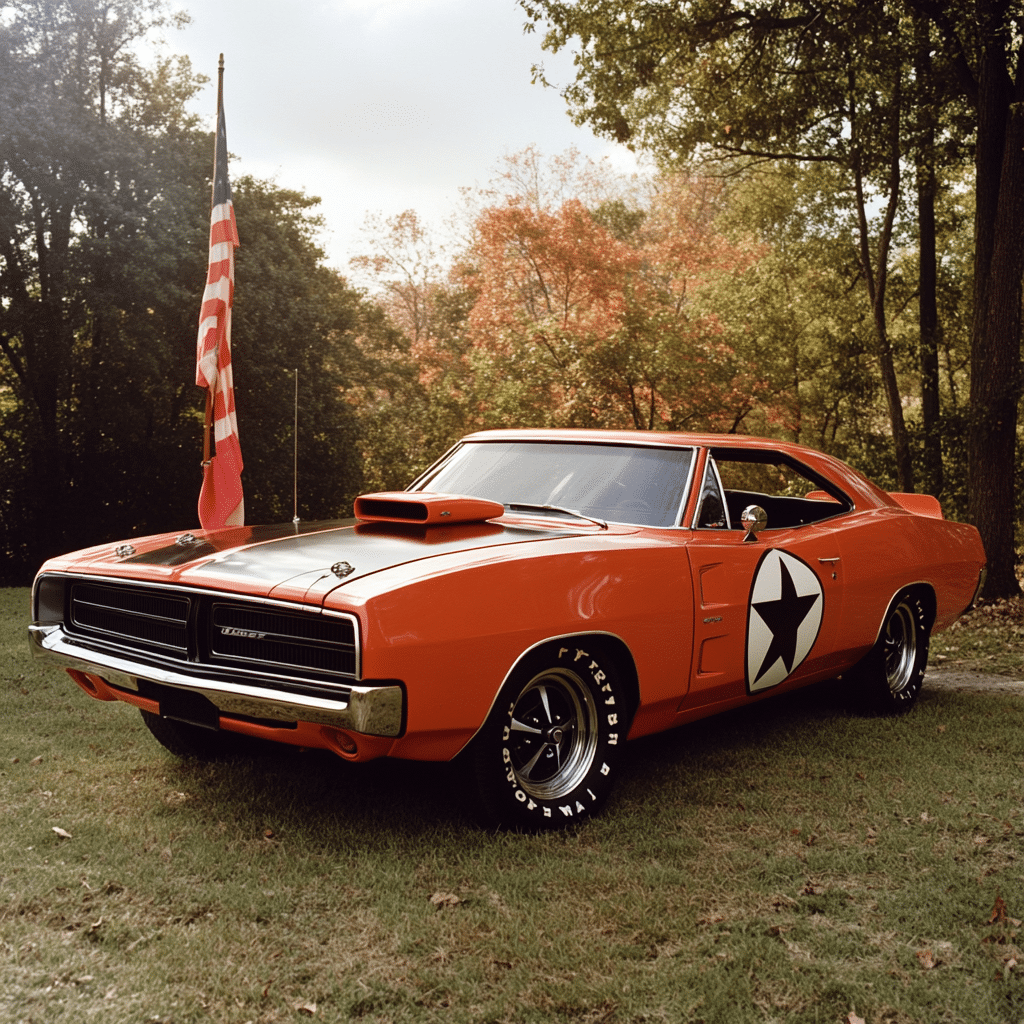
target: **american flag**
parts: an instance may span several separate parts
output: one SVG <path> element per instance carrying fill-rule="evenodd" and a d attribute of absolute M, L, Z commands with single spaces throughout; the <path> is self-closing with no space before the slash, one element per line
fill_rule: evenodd
<path fill-rule="evenodd" d="M 231 314 L 234 285 L 234 250 L 239 244 L 228 172 L 225 116 L 222 105 L 219 110 L 215 152 L 208 277 L 200 315 L 197 344 L 196 384 L 208 391 L 207 409 L 212 411 L 215 454 L 204 462 L 202 486 L 198 504 L 200 522 L 204 529 L 244 525 L 244 506 L 241 476 L 243 466 L 236 419 L 231 362 Z"/>

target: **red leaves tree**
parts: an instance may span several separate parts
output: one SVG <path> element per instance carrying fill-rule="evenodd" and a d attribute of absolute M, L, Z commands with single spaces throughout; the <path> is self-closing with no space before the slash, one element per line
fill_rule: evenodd
<path fill-rule="evenodd" d="M 468 325 L 474 347 L 502 363 L 528 419 L 534 423 L 650 429 L 735 429 L 749 412 L 761 387 L 756 372 L 723 343 L 715 316 L 694 314 L 689 298 L 710 276 L 742 272 L 759 255 L 755 246 L 730 243 L 713 229 L 717 188 L 702 180 L 679 177 L 660 181 L 646 209 L 613 199 L 589 209 L 576 198 L 545 207 L 517 195 L 481 211 L 476 220 L 474 241 L 463 277 L 477 292 Z"/>

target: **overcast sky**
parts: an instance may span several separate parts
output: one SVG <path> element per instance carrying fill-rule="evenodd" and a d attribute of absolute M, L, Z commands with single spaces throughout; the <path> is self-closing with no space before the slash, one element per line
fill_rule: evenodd
<path fill-rule="evenodd" d="M 531 85 L 531 65 L 542 60 L 549 75 L 564 83 L 571 79 L 571 58 L 541 52 L 539 34 L 523 35 L 524 12 L 510 0 L 242 0 L 182 0 L 193 19 L 187 30 L 167 32 L 169 48 L 189 55 L 195 69 L 212 79 L 196 109 L 214 123 L 218 53 L 225 53 L 225 105 L 232 178 L 248 172 L 321 197 L 328 230 L 323 239 L 330 264 L 345 272 L 350 257 L 366 250 L 359 232 L 368 211 L 391 216 L 411 207 L 437 226 L 457 207 L 460 187 L 486 184 L 502 156 L 535 144 L 546 154 L 560 153 L 572 146 L 593 157 L 609 156 L 618 168 L 633 167 L 629 153 L 572 125 L 557 90 Z"/>

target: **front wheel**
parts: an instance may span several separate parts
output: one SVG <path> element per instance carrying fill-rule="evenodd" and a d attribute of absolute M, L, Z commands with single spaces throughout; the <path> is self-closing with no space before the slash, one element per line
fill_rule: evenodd
<path fill-rule="evenodd" d="M 195 758 L 205 760 L 215 760 L 236 755 L 241 752 L 243 736 L 218 730 L 210 730 L 191 724 L 168 718 L 140 709 L 144 723 L 157 741 L 175 756 L 182 758 Z"/>
<path fill-rule="evenodd" d="M 624 689 L 612 663 L 595 645 L 570 639 L 543 645 L 525 657 L 502 690 L 489 717 L 471 744 L 469 763 L 477 806 L 486 822 L 513 829 L 537 830 L 564 827 L 590 817 L 600 808 L 609 794 L 629 724 L 629 710 Z"/>
<path fill-rule="evenodd" d="M 879 639 L 871 651 L 851 673 L 868 709 L 876 713 L 895 715 L 907 713 L 917 701 L 922 686 L 928 655 L 930 636 L 930 623 L 922 597 L 908 590 L 899 595 L 889 608 Z"/>

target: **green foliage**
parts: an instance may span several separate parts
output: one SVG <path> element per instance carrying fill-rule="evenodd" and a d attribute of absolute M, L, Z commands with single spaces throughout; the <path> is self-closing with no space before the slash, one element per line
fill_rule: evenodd
<path fill-rule="evenodd" d="M 162 2 L 39 4 L 8 4 L 0 39 L 0 248 L 0 581 L 23 581 L 50 554 L 135 534 L 185 528 L 196 523 L 202 440 L 202 392 L 194 386 L 196 328 L 208 253 L 211 136 L 200 131 L 184 107 L 201 83 L 184 58 L 165 59 L 142 67 L 132 45 L 168 19 Z M 377 328 L 381 316 L 324 265 L 316 241 L 318 199 L 247 178 L 236 183 L 235 202 L 243 240 L 237 258 L 234 362 L 249 520 L 292 518 L 295 370 L 299 375 L 299 513 L 306 519 L 343 515 L 361 484 L 355 416 L 341 396 L 352 374 L 370 374 L 354 339 Z"/>
<path fill-rule="evenodd" d="M 246 514 L 249 522 L 279 521 L 292 518 L 293 496 L 295 371 L 299 388 L 299 515 L 305 519 L 331 519 L 346 513 L 361 484 L 356 444 L 357 428 L 351 407 L 340 398 L 360 354 L 354 339 L 363 332 L 369 314 L 359 296 L 322 263 L 322 253 L 315 242 L 317 199 L 246 177 L 234 184 L 234 202 L 241 242 L 236 257 L 236 286 L 233 325 L 233 365 L 243 457 L 245 462 Z"/>
<path fill-rule="evenodd" d="M 1014 482 L 1024 378 L 1020 371 L 1020 283 L 1024 270 L 1024 248 L 1017 244 L 1024 228 L 1024 165 L 1003 155 L 1020 152 L 1024 133 L 1019 110 L 1021 11 L 1017 3 L 936 4 L 907 0 L 844 0 L 830 4 L 761 0 L 739 7 L 725 0 L 637 3 L 633 0 L 520 0 L 530 31 L 543 26 L 545 49 L 573 51 L 574 78 L 562 91 L 575 122 L 652 154 L 666 167 L 691 159 L 716 160 L 732 176 L 764 162 L 794 161 L 809 178 L 819 166 L 836 175 L 833 206 L 847 211 L 844 230 L 859 240 L 854 256 L 869 305 L 900 487 L 918 484 L 941 496 L 948 441 L 965 423 L 949 387 L 967 347 L 950 354 L 948 343 L 968 323 L 972 372 L 966 423 L 970 474 L 969 514 L 979 528 L 992 564 L 987 591 L 992 596 L 1015 594 L 1013 522 L 1022 519 Z M 940 235 L 949 227 L 948 210 L 968 205 L 949 193 L 950 183 L 973 169 L 975 181 L 974 258 L 948 289 L 950 267 Z M 899 322 L 916 303 L 917 329 Z M 948 300 L 957 293 L 964 299 L 954 311 Z M 952 465 L 951 479 L 961 476 L 962 466 Z M 953 421 L 942 421 L 952 403 Z"/>
<path fill-rule="evenodd" d="M 0 527 L 5 579 L 23 576 L 42 555 L 102 538 L 97 523 L 126 532 L 139 515 L 130 481 L 139 470 L 146 433 L 160 439 L 146 462 L 150 473 L 180 441 L 177 416 L 162 421 L 156 393 L 165 390 L 171 352 L 149 339 L 171 329 L 165 317 L 192 262 L 181 243 L 200 236 L 188 218 L 189 185 L 201 183 L 194 160 L 195 129 L 183 106 L 199 84 L 184 61 L 164 61 L 151 76 L 139 65 L 132 46 L 163 22 L 163 3 L 85 2 L 70 6 L 21 2 L 9 5 L 0 40 L 0 103 L 5 111 L 0 138 L 0 385 L 11 397 L 0 425 L 6 452 L 20 452 L 20 471 L 3 483 L 21 498 Z"/>

